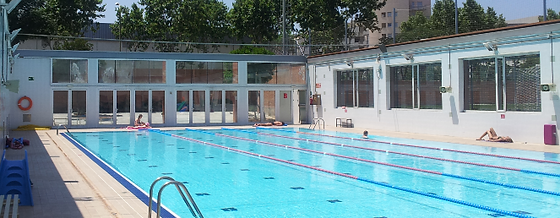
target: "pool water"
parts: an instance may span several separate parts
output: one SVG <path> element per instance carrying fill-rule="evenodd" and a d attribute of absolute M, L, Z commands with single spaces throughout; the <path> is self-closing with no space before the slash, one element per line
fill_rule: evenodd
<path fill-rule="evenodd" d="M 559 202 L 560 196 L 560 164 L 503 158 L 387 144 L 378 142 L 352 140 L 325 136 L 360 138 L 357 134 L 290 128 L 281 130 L 268 128 L 235 130 L 224 128 L 220 130 L 193 130 L 74 133 L 72 138 L 147 193 L 152 182 L 160 176 L 169 176 L 185 184 L 205 217 L 452 217 L 498 217 L 502 216 L 535 217 L 557 217 L 560 211 Z M 552 161 L 559 161 L 558 156 L 554 154 L 482 147 L 426 141 L 375 136 L 370 135 L 371 140 L 452 149 Z M 167 187 L 163 193 L 163 204 L 180 217 L 193 217 L 174 187 Z M 395 152 L 519 169 L 545 173 L 540 174 L 403 155 L 390 152 Z M 238 153 L 235 149 L 262 156 L 261 157 Z M 180 137 L 206 142 L 205 144 L 184 139 Z M 360 148 L 379 149 L 374 151 Z M 320 134 L 310 135 L 305 132 Z"/>

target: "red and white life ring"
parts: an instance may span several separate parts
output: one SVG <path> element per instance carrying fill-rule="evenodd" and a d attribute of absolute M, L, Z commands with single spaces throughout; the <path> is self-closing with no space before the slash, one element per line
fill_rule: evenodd
<path fill-rule="evenodd" d="M 30 109 L 31 109 L 31 108 L 33 104 L 32 100 L 28 97 L 26 96 L 19 98 L 18 105 L 19 109 L 24 110 L 22 111 L 26 111 Z M 29 103 L 27 107 L 23 107 L 21 103 L 22 103 L 23 100 L 27 100 L 28 102 Z"/>

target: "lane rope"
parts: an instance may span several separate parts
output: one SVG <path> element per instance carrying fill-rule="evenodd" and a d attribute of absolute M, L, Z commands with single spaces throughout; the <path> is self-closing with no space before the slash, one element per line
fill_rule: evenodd
<path fill-rule="evenodd" d="M 431 194 L 429 193 L 411 189 L 392 185 L 363 178 L 333 171 L 323 169 L 316 167 L 276 158 L 265 155 L 262 155 L 234 148 L 226 149 L 230 147 L 228 147 L 212 143 L 203 143 L 203 141 L 189 138 L 173 134 L 163 132 L 159 130 L 148 130 L 169 136 L 178 138 L 198 143 L 228 150 L 229 151 L 237 152 L 243 154 L 260 158 L 265 158 L 271 160 L 315 170 L 329 174 L 336 175 L 369 183 L 378 185 L 389 188 L 403 191 L 424 196 L 442 200 L 484 210 L 512 216 L 522 218 L 534 218 L 534 217 L 509 211 L 499 209 L 469 202 L 457 199 L 436 195 Z M 192 130 L 187 128 L 186 130 Z M 216 135 L 215 133 L 212 134 Z"/>

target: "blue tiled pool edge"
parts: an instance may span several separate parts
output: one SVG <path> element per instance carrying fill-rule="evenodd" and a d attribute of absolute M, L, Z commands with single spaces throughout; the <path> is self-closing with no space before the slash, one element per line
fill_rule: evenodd
<path fill-rule="evenodd" d="M 80 150 L 94 162 L 109 174 L 122 185 L 126 188 L 139 199 L 147 206 L 149 201 L 149 196 L 142 190 L 127 179 L 121 174 L 114 169 L 102 160 L 100 159 L 84 147 L 81 144 L 65 133 L 60 134 Z M 170 211 L 169 209 L 162 205 L 161 217 L 170 218 L 176 218 L 180 217 Z M 155 201 L 151 201 L 153 210 L 157 209 L 157 204 Z"/>

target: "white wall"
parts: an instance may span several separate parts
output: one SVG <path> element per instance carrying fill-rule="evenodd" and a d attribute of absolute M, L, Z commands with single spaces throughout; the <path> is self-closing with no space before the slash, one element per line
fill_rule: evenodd
<path fill-rule="evenodd" d="M 542 112 L 490 111 L 463 111 L 462 70 L 462 60 L 470 58 L 485 58 L 497 56 L 520 55 L 534 53 L 540 53 L 541 83 L 552 83 L 555 76 L 557 84 L 560 77 L 560 65 L 559 61 L 551 62 L 551 56 L 560 57 L 560 38 L 556 38 L 551 41 L 547 36 L 551 31 L 557 31 L 560 27 L 556 24 L 548 26 L 496 32 L 492 33 L 401 45 L 393 47 L 388 47 L 388 52 L 378 63 L 375 59 L 381 52 L 377 50 L 351 52 L 331 55 L 326 57 L 318 57 L 309 59 L 309 72 L 316 72 L 316 83 L 321 83 L 321 88 L 316 88 L 316 93 L 322 94 L 322 105 L 318 107 L 328 125 L 334 126 L 336 117 L 352 118 L 355 128 L 368 129 L 371 134 L 375 134 L 375 129 L 402 132 L 455 136 L 475 139 L 479 137 L 483 132 L 491 127 L 495 128 L 498 134 L 512 137 L 516 142 L 543 143 L 543 124 L 557 124 L 559 117 L 554 115 L 560 114 L 560 101 L 558 97 L 558 92 L 541 92 Z M 432 62 L 442 62 L 442 85 L 453 87 L 452 93 L 442 93 L 442 110 L 426 109 L 418 109 L 390 108 L 389 70 L 391 66 Z M 353 61 L 353 68 L 374 68 L 374 108 L 351 108 L 344 109 L 336 107 L 336 86 L 335 75 L 337 70 L 345 70 L 352 69 L 343 61 Z M 498 50 L 496 54 L 483 47 L 482 42 L 495 40 L 504 44 L 498 44 Z M 538 40 L 515 41 L 516 38 L 521 38 L 539 33 L 543 36 Z M 400 53 L 415 53 L 413 62 L 405 60 Z M 462 46 L 462 44 L 473 42 L 471 46 Z M 421 51 L 432 48 L 436 48 L 431 51 Z M 455 47 L 462 47 L 461 49 L 448 49 Z M 314 89 L 312 81 L 309 88 Z M 560 33 L 556 33 L 555 37 L 559 37 Z"/>

